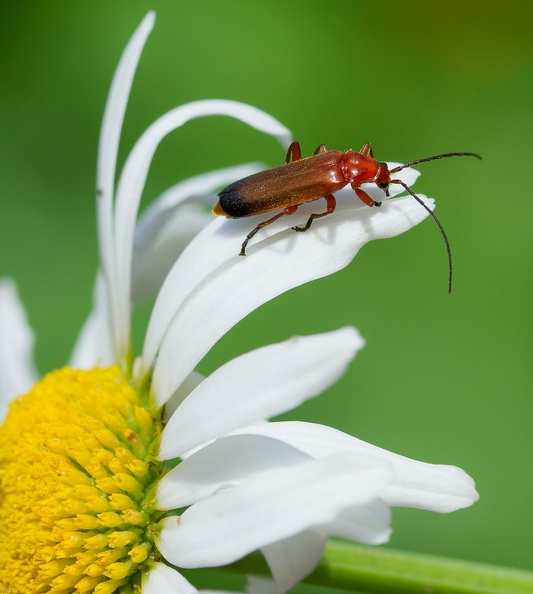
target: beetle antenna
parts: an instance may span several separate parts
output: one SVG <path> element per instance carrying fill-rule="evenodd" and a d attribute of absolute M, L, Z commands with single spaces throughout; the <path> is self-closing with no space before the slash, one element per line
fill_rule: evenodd
<path fill-rule="evenodd" d="M 409 186 L 399 179 L 391 180 L 391 183 L 400 184 L 428 213 L 433 219 L 439 229 L 445 243 L 448 259 L 449 275 L 448 290 L 451 294 L 452 284 L 452 272 L 453 270 L 451 249 L 447 235 L 440 221 L 434 213 L 412 190 Z M 458 153 L 462 155 L 466 153 Z"/>
<path fill-rule="evenodd" d="M 408 167 L 421 163 L 444 158 L 458 156 L 472 156 L 477 158 L 481 160 L 482 158 L 481 156 L 475 153 L 469 152 L 449 152 L 451 153 L 446 153 L 429 157 L 418 159 L 397 167 L 391 170 L 390 169 L 390 173 L 396 173 Z"/>

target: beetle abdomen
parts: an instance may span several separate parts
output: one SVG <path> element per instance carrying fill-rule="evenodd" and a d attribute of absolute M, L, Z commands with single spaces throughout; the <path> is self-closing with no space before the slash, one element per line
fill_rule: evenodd
<path fill-rule="evenodd" d="M 343 155 L 337 151 L 329 152 L 299 160 L 273 169 L 260 172 L 237 181 L 229 185 L 218 193 L 219 202 L 213 211 L 216 214 L 234 218 L 239 218 L 285 208 L 316 200 L 343 187 L 347 182 L 344 177 L 340 163 Z"/>
<path fill-rule="evenodd" d="M 217 214 L 222 214 L 234 218 L 238 218 L 248 216 L 250 214 L 250 205 L 248 199 L 244 196 L 240 190 L 242 184 L 238 181 L 231 184 L 225 188 L 218 194 L 219 198 L 219 202 L 215 208 L 214 212 Z M 222 212 L 217 212 L 218 209 Z"/>

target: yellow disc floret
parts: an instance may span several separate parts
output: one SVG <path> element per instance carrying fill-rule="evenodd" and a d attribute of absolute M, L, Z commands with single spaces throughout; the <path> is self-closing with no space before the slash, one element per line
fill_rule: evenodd
<path fill-rule="evenodd" d="M 151 457 L 158 444 L 161 427 L 158 418 L 117 367 L 84 371 L 66 368 L 49 374 L 27 394 L 13 401 L 0 431 L 0 590 L 15 594 L 68 593 L 121 594 L 137 592 L 141 571 L 155 555 L 152 527 L 158 513 L 153 506 L 155 483 L 161 475 L 161 465 Z"/>

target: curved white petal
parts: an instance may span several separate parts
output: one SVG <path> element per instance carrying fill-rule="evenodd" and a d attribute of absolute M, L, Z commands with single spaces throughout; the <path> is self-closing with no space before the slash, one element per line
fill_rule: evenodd
<path fill-rule="evenodd" d="M 156 495 L 156 505 L 158 509 L 165 510 L 176 509 L 187 506 L 214 494 L 224 488 L 232 487 L 245 480 L 262 473 L 298 464 L 310 458 L 306 454 L 278 440 L 256 435 L 240 435 L 220 439 L 197 451 L 161 478 L 158 484 Z"/>
<path fill-rule="evenodd" d="M 252 174 L 265 168 L 261 163 L 246 163 L 240 165 L 207 172 L 184 180 L 167 189 L 142 212 L 136 224 L 134 238 L 134 245 L 136 249 L 145 249 L 165 224 L 174 210 L 185 202 L 208 204 L 214 206 L 212 194 L 218 189 L 236 180 Z M 211 201 L 206 203 L 206 196 L 210 196 Z"/>
<path fill-rule="evenodd" d="M 185 399 L 205 378 L 203 375 L 193 371 L 184 381 L 179 388 L 165 404 L 163 416 L 163 423 L 166 425 L 173 414 Z"/>
<path fill-rule="evenodd" d="M 134 305 L 143 301 L 148 297 L 157 292 L 168 272 L 180 254 L 193 237 L 213 219 L 213 215 L 208 212 L 206 205 L 213 206 L 216 202 L 216 190 L 235 180 L 250 175 L 263 168 L 259 163 L 249 163 L 238 166 L 209 172 L 183 181 L 168 189 L 144 211 L 135 226 L 132 277 L 132 300 Z"/>
<path fill-rule="evenodd" d="M 142 594 L 195 594 L 199 591 L 187 581 L 182 575 L 172 568 L 165 564 L 157 562 L 153 564 L 151 568 L 143 574 L 142 581 Z"/>
<path fill-rule="evenodd" d="M 134 228 L 140 201 L 150 164 L 156 149 L 163 138 L 168 134 L 193 119 L 214 115 L 231 117 L 241 121 L 258 130 L 274 136 L 285 146 L 290 142 L 291 132 L 273 117 L 258 109 L 247 104 L 226 100 L 201 100 L 182 105 L 171 110 L 154 122 L 142 135 L 136 143 L 129 155 L 120 176 L 117 188 L 115 204 L 114 242 L 117 262 L 117 280 L 118 302 L 124 305 L 116 314 L 121 316 L 117 326 L 121 329 L 129 329 L 122 338 L 125 343 L 121 349 L 125 349 L 129 341 L 130 312 L 129 307 Z"/>
<path fill-rule="evenodd" d="M 27 392 L 39 377 L 33 358 L 34 335 L 28 323 L 26 313 L 18 294 L 16 284 L 9 278 L 0 279 L 0 423 L 5 416 L 9 402 L 18 395 Z"/>
<path fill-rule="evenodd" d="M 327 539 L 326 535 L 312 530 L 308 530 L 262 548 L 261 551 L 270 569 L 277 587 L 276 590 L 278 594 L 289 590 L 306 577 L 315 569 L 322 556 Z"/>
<path fill-rule="evenodd" d="M 119 325 L 122 318 L 118 315 L 124 308 L 129 312 L 129 302 L 121 298 L 117 285 L 117 262 L 114 241 L 113 202 L 115 175 L 119 141 L 126 107 L 132 83 L 142 50 L 155 21 L 155 13 L 149 11 L 131 38 L 123 53 L 113 78 L 104 113 L 99 143 L 97 167 L 97 207 L 98 231 L 101 265 L 104 277 L 108 287 L 110 303 L 112 330 L 117 352 L 124 353 L 127 349 L 123 342 L 129 338 L 128 326 Z"/>
<path fill-rule="evenodd" d="M 317 220 L 307 233 L 296 233 L 290 229 L 290 225 L 303 223 L 317 205 L 306 205 L 286 220 L 281 219 L 256 235 L 245 258 L 237 256 L 244 236 L 258 223 L 258 217 L 236 220 L 219 219 L 210 224 L 189 244 L 168 275 L 156 301 L 147 332 L 143 354 L 143 368 L 149 369 L 159 348 L 159 353 L 154 370 L 153 387 L 159 403 L 163 403 L 220 337 L 248 313 L 278 295 L 292 288 L 340 270 L 348 264 L 363 245 L 372 239 L 395 236 L 411 228 L 429 215 L 411 196 L 385 202 L 380 209 L 343 202 L 333 215 Z M 429 206 L 433 208 L 433 201 L 422 197 Z M 176 351 L 181 354 L 178 360 L 175 356 Z"/>
<path fill-rule="evenodd" d="M 98 273 L 95 283 L 93 301 L 93 309 L 86 320 L 79 334 L 69 362 L 69 366 L 78 369 L 90 369 L 96 366 L 109 366 L 117 361 L 114 338 L 111 333 L 112 325 L 110 320 L 109 301 L 106 284 L 101 273 Z"/>
<path fill-rule="evenodd" d="M 411 507 L 445 513 L 471 506 L 479 498 L 473 479 L 460 468 L 448 465 L 426 463 L 410 459 L 370 444 L 330 427 L 318 424 L 299 422 L 277 422 L 250 426 L 233 433 L 253 433 L 279 439 L 317 459 L 321 459 L 341 454 L 360 455 L 377 459 L 389 464 L 394 474 L 394 480 L 380 497 L 390 506 Z"/>
<path fill-rule="evenodd" d="M 343 511 L 334 519 L 321 527 L 329 536 L 334 536 L 368 545 L 378 545 L 386 543 L 390 538 L 392 532 L 391 525 L 391 512 L 389 506 L 381 500 L 377 499 L 363 505 L 353 506 Z"/>
<path fill-rule="evenodd" d="M 246 581 L 246 592 L 249 594 L 279 594 L 277 587 L 272 578 L 264 576 L 248 575 Z"/>
<path fill-rule="evenodd" d="M 175 458 L 194 447 L 242 426 L 283 413 L 296 407 L 307 399 L 317 396 L 339 378 L 364 342 L 355 328 L 348 327 L 333 332 L 303 337 L 295 337 L 280 343 L 260 348 L 231 360 L 206 378 L 184 401 L 174 413 L 163 431 L 159 453 L 161 459 Z M 158 399 L 160 392 L 156 391 L 156 401 L 160 406 L 164 402 Z M 164 393 L 171 394 L 167 388 Z"/>
<path fill-rule="evenodd" d="M 152 238 L 149 244 L 140 249 L 135 245 L 133 254 L 131 288 L 132 302 L 134 306 L 144 301 L 157 293 L 170 269 L 183 250 L 198 233 L 208 224 L 212 221 L 212 217 L 201 204 L 182 204 L 169 215 L 165 223 Z"/>
<path fill-rule="evenodd" d="M 396 507 L 409 507 L 442 513 L 449 513 L 471 506 L 480 498 L 475 488 L 467 485 L 463 475 L 463 471 L 457 467 L 444 465 L 432 465 L 418 462 L 418 466 L 409 472 L 405 469 L 402 477 L 384 493 L 383 498 L 389 505 Z"/>
<path fill-rule="evenodd" d="M 361 504 L 375 499 L 391 478 L 387 467 L 348 456 L 342 456 L 323 460 L 310 460 L 297 465 L 263 474 L 236 486 L 222 491 L 189 507 L 180 517 L 170 517 L 164 520 L 157 547 L 168 562 L 181 567 L 208 567 L 228 564 L 259 548 L 332 520 L 344 509 L 354 504 Z"/>

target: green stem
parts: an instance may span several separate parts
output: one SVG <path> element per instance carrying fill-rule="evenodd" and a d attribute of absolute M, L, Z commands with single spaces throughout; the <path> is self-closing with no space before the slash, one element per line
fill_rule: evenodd
<path fill-rule="evenodd" d="M 384 548 L 363 547 L 330 540 L 320 563 L 314 572 L 304 580 L 306 583 L 372 594 L 533 594 L 533 573 L 524 571 L 465 561 L 447 559 L 434 556 L 402 552 Z M 268 569 L 260 556 L 256 553 L 231 566 L 229 570 L 245 573 L 268 574 Z"/>

